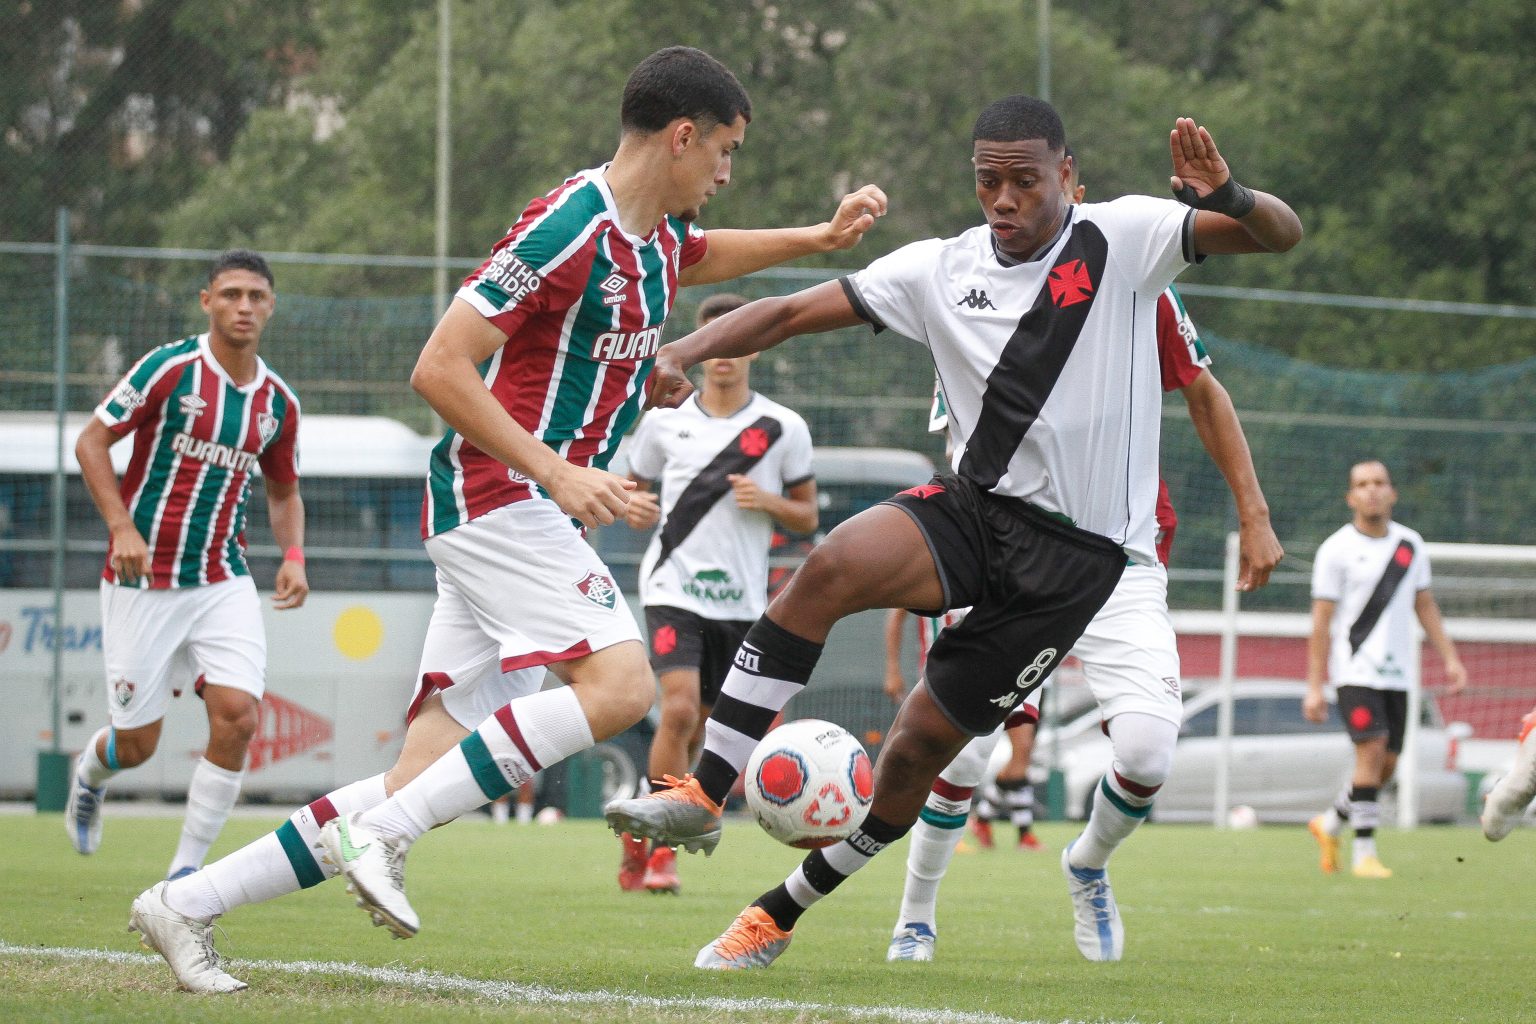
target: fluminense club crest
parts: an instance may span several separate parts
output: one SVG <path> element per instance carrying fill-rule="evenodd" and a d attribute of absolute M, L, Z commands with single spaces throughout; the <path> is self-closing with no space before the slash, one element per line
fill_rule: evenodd
<path fill-rule="evenodd" d="M 257 430 L 263 445 L 269 443 L 278 429 L 278 420 L 269 413 L 263 412 L 257 415 Z"/>
<path fill-rule="evenodd" d="M 590 572 L 581 580 L 574 584 L 577 590 L 588 600 L 594 604 L 612 610 L 617 604 L 618 590 L 612 578 L 595 572 Z"/>
<path fill-rule="evenodd" d="M 115 704 L 121 709 L 125 709 L 129 706 L 133 699 L 135 688 L 135 684 L 124 678 L 120 677 L 112 681 L 112 694 Z"/>

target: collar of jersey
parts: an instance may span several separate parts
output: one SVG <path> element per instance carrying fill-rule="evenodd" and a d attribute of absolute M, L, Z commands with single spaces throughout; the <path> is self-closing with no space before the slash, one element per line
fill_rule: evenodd
<path fill-rule="evenodd" d="M 217 376 L 230 387 L 242 393 L 250 393 L 257 389 L 266 378 L 267 370 L 263 360 L 257 355 L 256 373 L 251 382 L 244 385 L 236 383 L 212 352 L 208 334 L 206 332 L 198 336 L 199 348 L 204 360 Z"/>
<path fill-rule="evenodd" d="M 701 395 L 697 392 L 690 396 L 690 400 L 694 403 L 700 414 L 709 419 L 728 420 L 737 416 L 752 406 L 757 396 L 756 390 L 749 390 L 747 401 L 739 408 L 728 414 L 721 416 L 710 413 L 702 404 Z"/>
<path fill-rule="evenodd" d="M 1051 239 L 1040 247 L 1026 259 L 1019 259 L 1006 255 L 998 248 L 996 239 L 989 231 L 988 236 L 994 256 L 1003 267 L 1013 267 L 1041 260 L 1064 236 L 1073 220 L 1075 205 L 1069 204 L 1060 229 Z"/>

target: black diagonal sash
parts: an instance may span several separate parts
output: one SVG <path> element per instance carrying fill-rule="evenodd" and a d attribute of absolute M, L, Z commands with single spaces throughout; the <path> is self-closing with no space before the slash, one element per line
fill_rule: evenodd
<path fill-rule="evenodd" d="M 672 506 L 660 535 L 660 549 L 653 573 L 663 565 L 672 552 L 689 536 L 719 499 L 731 490 L 728 476 L 746 472 L 761 460 L 782 435 L 783 425 L 771 416 L 762 416 L 746 427 L 696 475 Z"/>
<path fill-rule="evenodd" d="M 1349 636 L 1352 654 L 1356 653 L 1375 627 L 1387 606 L 1406 575 L 1414 557 L 1414 546 L 1408 539 L 1400 541 L 1370 597 L 1355 622 L 1351 625 Z"/>
<path fill-rule="evenodd" d="M 995 486 L 1049 397 L 1076 344 L 1102 281 L 1109 246 L 1101 230 L 1090 221 L 1078 221 L 1030 309 L 1023 315 L 989 375 L 978 420 L 968 439 L 959 473 L 988 491 Z M 1085 297 L 1079 284 L 1086 280 L 1089 290 Z"/>

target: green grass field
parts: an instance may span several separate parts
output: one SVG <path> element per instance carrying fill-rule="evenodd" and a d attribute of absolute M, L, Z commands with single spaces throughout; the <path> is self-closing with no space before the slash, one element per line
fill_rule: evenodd
<path fill-rule="evenodd" d="M 745 822 L 732 822 L 714 858 L 682 857 L 683 896 L 675 898 L 617 891 L 617 845 L 598 822 L 496 827 L 480 816 L 426 836 L 409 858 L 409 888 L 424 925 L 417 939 L 400 943 L 369 924 L 336 882 L 226 916 L 218 945 L 252 989 L 234 996 L 196 997 L 178 992 L 162 961 L 141 956 L 125 924 L 131 897 L 157 877 L 174 845 L 179 818 L 112 818 L 109 804 L 104 848 L 90 859 L 72 854 L 57 816 L 0 816 L 0 1019 L 22 1021 L 261 1021 L 414 1020 L 697 1022 L 986 1021 L 1104 1022 L 1507 1021 L 1536 1019 L 1525 992 L 1536 963 L 1536 835 L 1519 833 L 1495 847 L 1470 828 L 1384 832 L 1380 846 L 1396 877 L 1375 883 L 1318 874 L 1309 835 L 1299 827 L 1220 833 L 1197 827 L 1149 824 L 1120 852 L 1111 868 L 1127 931 L 1127 957 L 1119 964 L 1089 964 L 1076 953 L 1057 855 L 1076 829 L 1050 823 L 1039 830 L 1053 853 L 986 852 L 959 856 L 944 886 L 936 963 L 889 965 L 884 959 L 904 870 L 905 842 L 888 852 L 803 918 L 789 951 L 767 971 L 715 975 L 693 969 L 692 955 L 758 893 L 779 881 L 798 859 Z M 232 820 L 215 851 L 228 851 L 276 822 Z"/>

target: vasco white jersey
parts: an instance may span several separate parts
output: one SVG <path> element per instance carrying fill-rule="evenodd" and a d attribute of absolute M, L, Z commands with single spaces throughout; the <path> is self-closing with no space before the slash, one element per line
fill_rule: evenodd
<path fill-rule="evenodd" d="M 1161 395 L 1156 321 L 1158 296 L 1193 260 L 1193 209 L 1173 201 L 1133 195 L 1107 203 L 1069 206 L 1061 233 L 1032 260 L 1017 262 L 996 253 L 986 225 L 952 238 L 914 242 L 842 281 L 853 308 L 878 330 L 886 326 L 929 347 L 947 404 L 953 470 L 992 492 L 1026 500 L 1120 544 L 1137 563 L 1153 565 Z"/>
<path fill-rule="evenodd" d="M 1312 599 L 1336 602 L 1330 626 L 1329 677 L 1334 685 L 1362 685 L 1380 689 L 1407 690 L 1408 668 L 1417 651 L 1413 627 L 1417 594 L 1431 587 L 1431 572 L 1422 537 L 1415 530 L 1390 521 L 1385 537 L 1369 537 L 1350 524 L 1336 531 L 1319 547 L 1313 567 Z"/>
<path fill-rule="evenodd" d="M 662 518 L 639 567 L 642 605 L 679 607 L 711 620 L 754 620 L 766 607 L 768 555 L 773 531 L 772 518 L 765 512 L 737 508 L 728 476 L 743 473 L 765 491 L 775 494 L 812 479 L 812 441 L 806 422 L 795 412 L 754 392 L 749 402 L 732 416 L 718 417 L 705 412 L 695 395 L 675 409 L 654 409 L 625 446 L 631 476 L 660 484 Z"/>

